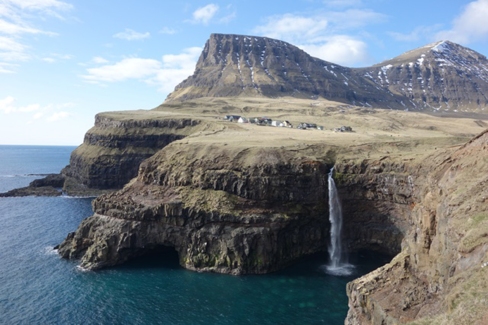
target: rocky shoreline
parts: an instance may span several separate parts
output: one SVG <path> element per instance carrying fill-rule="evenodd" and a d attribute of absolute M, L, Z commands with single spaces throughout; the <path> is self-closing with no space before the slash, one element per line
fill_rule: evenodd
<path fill-rule="evenodd" d="M 118 124 L 116 116 L 100 116 L 90 134 L 112 134 L 99 142 L 83 144 L 72 156 L 72 163 L 59 175 L 52 175 L 32 183 L 30 187 L 11 192 L 10 195 L 42 195 L 44 191 L 58 195 L 66 188 L 71 193 L 101 193 L 93 202 L 94 215 L 84 220 L 57 248 L 62 258 L 79 259 L 82 267 L 93 270 L 118 265 L 132 258 L 150 253 L 164 254 L 170 250 L 178 252 L 180 264 L 187 269 L 232 274 L 264 274 L 283 268 L 306 255 L 325 251 L 329 238 L 327 173 L 335 166 L 335 180 L 344 205 L 344 242 L 348 251 L 368 249 L 396 256 L 390 263 L 348 284 L 349 308 L 346 324 L 393 324 L 414 322 L 418 320 L 444 324 L 483 324 L 485 301 L 481 298 L 488 279 L 484 266 L 488 265 L 488 219 L 485 169 L 488 159 L 488 132 L 484 132 L 464 145 L 445 146 L 440 150 L 431 148 L 429 155 L 418 158 L 406 155 L 405 143 L 388 143 L 376 147 L 366 143 L 369 158 L 356 158 L 359 146 L 351 149 L 310 140 L 307 145 L 286 145 L 286 141 L 263 143 L 258 137 L 256 142 L 230 141 L 228 134 L 236 131 L 233 125 L 207 121 L 178 123 L 176 118 L 164 116 L 157 129 L 158 134 L 178 134 L 178 138 L 155 150 L 153 154 L 139 163 L 137 173 L 122 189 L 102 187 L 119 173 L 126 175 L 122 165 L 114 165 L 111 174 L 105 172 L 109 162 L 123 156 L 140 155 L 128 138 L 117 146 L 131 149 L 127 151 L 113 150 L 124 132 L 137 132 L 137 127 L 145 124 L 147 133 L 156 132 L 150 123 L 130 120 L 137 115 L 130 115 L 129 122 Z M 429 148 L 429 142 L 409 142 L 412 147 L 419 145 Z M 86 137 L 89 143 L 95 137 L 91 135 Z M 137 140 L 145 137 L 140 132 Z M 97 183 L 101 189 L 90 186 Z"/>

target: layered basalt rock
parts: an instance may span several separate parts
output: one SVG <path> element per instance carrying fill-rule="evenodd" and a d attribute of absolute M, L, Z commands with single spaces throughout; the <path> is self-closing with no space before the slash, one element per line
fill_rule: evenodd
<path fill-rule="evenodd" d="M 344 230 L 343 234 L 344 242 L 351 251 L 365 249 L 376 250 L 393 256 L 401 251 L 401 243 L 411 224 L 409 218 L 413 204 L 413 195 L 416 164 L 395 160 L 386 156 L 376 160 L 366 160 L 354 163 L 343 161 L 336 165 L 336 181 L 343 205 L 344 221 Z"/>
<path fill-rule="evenodd" d="M 240 35 L 212 34 L 206 43 L 196 66 L 194 74 L 176 86 L 175 91 L 168 96 L 167 102 L 180 101 L 203 97 L 256 96 L 274 97 L 323 98 L 352 105 L 394 109 L 464 112 L 485 111 L 488 105 L 488 60 L 481 54 L 457 44 L 447 41 L 438 42 L 407 52 L 387 61 L 365 68 L 350 68 L 312 57 L 297 47 L 283 41 L 262 37 Z"/>
<path fill-rule="evenodd" d="M 488 208 L 486 204 L 488 179 L 486 175 L 488 156 L 488 132 L 485 132 L 460 148 L 454 148 L 435 155 L 426 160 L 416 173 L 418 177 L 414 182 L 412 211 L 408 215 L 411 224 L 403 242 L 402 252 L 389 264 L 348 284 L 347 290 L 349 297 L 349 313 L 345 324 L 377 324 L 422 323 L 441 324 L 485 324 L 488 319 L 486 294 L 488 279 Z"/>
<path fill-rule="evenodd" d="M 133 178 L 137 175 L 139 164 L 145 159 L 150 157 L 170 143 L 182 139 L 191 133 L 196 131 L 201 124 L 198 119 L 184 118 L 172 118 L 164 115 L 150 114 L 145 114 L 134 112 L 100 113 L 95 117 L 95 126 L 86 133 L 83 144 L 73 151 L 70 158 L 70 163 L 61 173 L 67 178 L 64 187 L 64 191 L 72 195 L 93 193 L 98 194 L 105 190 L 120 189 Z"/>
<path fill-rule="evenodd" d="M 289 96 L 301 98 L 320 97 L 335 101 L 362 106 L 374 105 L 379 107 L 404 109 L 402 101 L 406 102 L 404 98 L 377 86 L 366 77 L 352 69 L 312 57 L 302 50 L 291 44 L 271 38 L 239 35 L 212 34 L 207 42 L 197 63 L 194 74 L 176 86 L 175 91 L 168 96 L 166 102 L 179 101 L 203 97 L 257 96 L 274 97 L 280 97 Z M 407 102 L 408 106 L 414 106 Z"/>
<path fill-rule="evenodd" d="M 229 151 L 213 145 L 180 145 L 175 142 L 141 164 L 138 177 L 122 190 L 96 199 L 93 205 L 95 214 L 83 222 L 75 233 L 70 234 L 59 247 L 60 256 L 71 258 L 81 258 L 82 267 L 93 269 L 119 264 L 135 256 L 141 255 L 156 247 L 167 246 L 174 247 L 178 253 L 181 265 L 189 269 L 236 274 L 265 273 L 277 270 L 305 255 L 325 250 L 328 235 L 327 206 L 327 173 L 331 162 L 306 159 L 297 156 L 292 152 L 268 148 L 255 151 L 243 149 Z"/>
<path fill-rule="evenodd" d="M 488 61 L 485 56 L 472 50 L 449 41 L 441 41 L 405 53 L 399 56 L 371 67 L 357 69 L 379 86 L 392 92 L 405 96 L 405 107 L 409 107 L 413 104 L 415 109 L 445 111 L 485 111 L 488 105 Z"/>

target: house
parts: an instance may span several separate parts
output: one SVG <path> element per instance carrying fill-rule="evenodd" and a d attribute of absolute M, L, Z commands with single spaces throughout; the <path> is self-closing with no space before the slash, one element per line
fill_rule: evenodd
<path fill-rule="evenodd" d="M 272 125 L 272 120 L 268 118 L 264 117 L 260 118 L 254 118 L 254 122 L 252 123 L 256 123 L 258 125 Z"/>
<path fill-rule="evenodd" d="M 297 127 L 299 129 L 317 129 L 317 125 L 312 123 L 302 123 L 304 122 L 300 123 Z"/>
<path fill-rule="evenodd" d="M 289 121 L 285 120 L 284 122 L 283 120 L 283 127 L 286 127 L 293 128 L 293 126 Z"/>
<path fill-rule="evenodd" d="M 335 128 L 334 131 L 337 132 L 353 132 L 352 127 L 348 126 L 342 126 L 339 128 Z"/>
<path fill-rule="evenodd" d="M 224 117 L 224 121 L 225 120 L 232 122 L 237 122 L 239 120 L 240 116 L 234 115 L 227 115 Z"/>

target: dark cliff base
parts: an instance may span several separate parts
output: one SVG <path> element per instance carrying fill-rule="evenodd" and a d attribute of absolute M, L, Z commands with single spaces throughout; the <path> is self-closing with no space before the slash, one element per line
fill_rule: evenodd
<path fill-rule="evenodd" d="M 286 266 L 306 255 L 325 251 L 329 238 L 327 173 L 334 164 L 337 171 L 335 176 L 344 208 L 344 241 L 349 251 L 368 249 L 397 255 L 392 262 L 368 276 L 353 282 L 347 287 L 350 300 L 349 324 L 393 324 L 423 319 L 459 319 L 445 313 L 462 314 L 457 306 L 465 306 L 470 301 L 479 311 L 484 302 L 475 298 L 478 293 L 462 285 L 463 281 L 481 283 L 479 263 L 486 263 L 485 219 L 482 207 L 483 179 L 479 177 L 479 183 L 456 183 L 457 165 L 483 176 L 484 161 L 471 160 L 457 164 L 449 156 L 468 140 L 469 132 L 483 129 L 481 124 L 469 119 L 442 119 L 417 113 L 389 112 L 342 107 L 316 106 L 307 102 L 297 109 L 298 102 L 279 102 L 279 108 L 273 111 L 271 102 L 210 99 L 204 102 L 160 107 L 146 116 L 141 112 L 101 114 L 83 144 L 73 154 L 63 187 L 82 191 L 122 186 L 115 181 L 118 168 L 122 177 L 129 177 L 123 164 L 111 164 L 125 157 L 128 161 L 143 152 L 151 156 L 139 162 L 136 175 L 120 190 L 102 195 L 93 202 L 94 215 L 86 219 L 59 245 L 59 252 L 64 258 L 79 259 L 83 268 L 94 269 L 113 266 L 161 248 L 170 247 L 177 252 L 180 264 L 187 269 L 234 274 L 267 273 Z M 233 109 L 257 115 L 260 110 L 276 119 L 287 119 L 297 125 L 307 113 L 307 119 L 325 125 L 324 131 L 276 128 L 226 122 L 215 116 Z M 340 134 L 332 131 L 337 125 L 351 125 L 355 132 Z M 171 139 L 171 143 L 150 142 L 151 134 L 160 134 L 162 139 Z M 460 202 L 466 188 L 466 198 L 476 199 L 469 205 Z M 149 148 L 149 143 L 160 143 L 164 148 Z M 135 143 L 125 136 L 127 132 L 134 135 Z M 478 322 L 480 315 L 477 311 L 471 319 Z M 185 122 L 179 123 L 175 110 Z M 478 155 L 486 148 L 478 145 Z M 466 156 L 476 157 L 472 149 Z"/>
<path fill-rule="evenodd" d="M 58 196 L 62 195 L 62 189 L 64 185 L 65 179 L 64 175 L 58 174 L 50 174 L 41 179 L 34 180 L 27 187 L 15 189 L 9 191 L 4 193 L 0 193 L 0 197 L 11 197 L 34 196 Z"/>

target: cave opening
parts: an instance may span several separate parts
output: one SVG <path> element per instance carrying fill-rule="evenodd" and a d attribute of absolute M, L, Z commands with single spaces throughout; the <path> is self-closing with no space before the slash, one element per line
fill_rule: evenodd
<path fill-rule="evenodd" d="M 152 245 L 150 246 L 146 246 L 143 250 L 139 252 L 138 256 L 131 259 L 125 263 L 124 262 L 124 267 L 129 268 L 160 268 L 177 269 L 181 268 L 179 262 L 179 254 L 173 246 L 159 245 Z"/>

